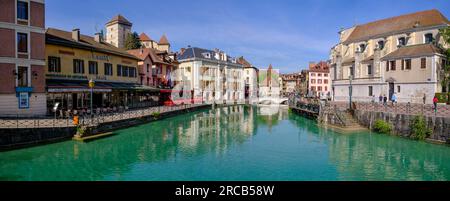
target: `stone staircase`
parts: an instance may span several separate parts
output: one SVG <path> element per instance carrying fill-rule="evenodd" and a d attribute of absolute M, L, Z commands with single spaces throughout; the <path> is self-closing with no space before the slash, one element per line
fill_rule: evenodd
<path fill-rule="evenodd" d="M 337 117 L 340 121 L 341 123 L 339 127 L 340 127 L 345 130 L 350 131 L 363 130 L 367 129 L 365 127 L 361 126 L 358 122 L 349 111 L 335 111 Z"/>

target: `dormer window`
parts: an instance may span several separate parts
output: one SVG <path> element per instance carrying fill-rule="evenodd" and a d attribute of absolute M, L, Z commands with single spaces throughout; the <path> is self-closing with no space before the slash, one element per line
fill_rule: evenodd
<path fill-rule="evenodd" d="M 432 43 L 434 38 L 433 39 L 433 34 L 432 33 L 428 33 L 424 35 L 424 42 L 427 44 Z"/>
<path fill-rule="evenodd" d="M 405 37 L 401 37 L 397 39 L 399 40 L 397 42 L 399 47 L 404 46 L 406 46 L 406 38 Z"/>
<path fill-rule="evenodd" d="M 357 52 L 363 53 L 365 51 L 366 47 L 366 45 L 364 44 L 360 44 Z"/>
<path fill-rule="evenodd" d="M 203 53 L 203 56 L 206 58 L 210 59 L 211 58 L 211 54 L 209 53 Z"/>
<path fill-rule="evenodd" d="M 385 45 L 385 41 L 383 40 L 379 40 L 381 41 L 378 41 L 377 45 L 378 45 L 377 49 L 379 50 L 383 50 Z"/>

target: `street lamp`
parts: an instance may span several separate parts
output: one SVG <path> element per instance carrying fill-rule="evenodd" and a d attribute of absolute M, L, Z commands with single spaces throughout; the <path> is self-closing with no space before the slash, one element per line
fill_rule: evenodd
<path fill-rule="evenodd" d="M 89 80 L 90 96 L 90 105 L 91 117 L 93 114 L 93 89 L 95 85 L 95 82 L 91 79 Z"/>
<path fill-rule="evenodd" d="M 351 74 L 349 77 L 349 85 L 350 83 L 349 88 L 349 108 L 351 111 L 352 107 L 352 81 L 353 77 Z"/>

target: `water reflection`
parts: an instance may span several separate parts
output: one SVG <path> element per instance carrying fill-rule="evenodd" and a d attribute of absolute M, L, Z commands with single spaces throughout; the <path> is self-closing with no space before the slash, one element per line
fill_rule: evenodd
<path fill-rule="evenodd" d="M 201 111 L 119 131 L 115 136 L 87 143 L 81 143 L 72 141 L 8 152 L 0 153 L 0 180 L 197 180 L 227 180 L 231 179 L 240 180 L 450 180 L 450 148 L 383 135 L 364 133 L 343 135 L 317 126 L 314 121 L 289 113 L 287 109 L 268 106 L 257 107 L 243 106 L 232 106 Z"/>

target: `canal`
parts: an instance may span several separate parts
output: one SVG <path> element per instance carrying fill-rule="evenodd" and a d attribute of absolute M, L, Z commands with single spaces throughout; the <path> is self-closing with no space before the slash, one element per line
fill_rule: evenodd
<path fill-rule="evenodd" d="M 116 131 L 114 136 L 86 143 L 70 141 L 0 153 L 0 180 L 24 180 L 28 181 L 55 180 L 95 181 L 102 180 L 165 180 L 175 181 L 192 180 L 302 180 L 450 180 L 450 147 L 366 132 L 349 134 L 340 134 L 318 126 L 314 121 L 289 113 L 287 108 L 281 108 L 270 106 L 233 106 L 208 110 L 203 110 L 127 129 Z"/>

